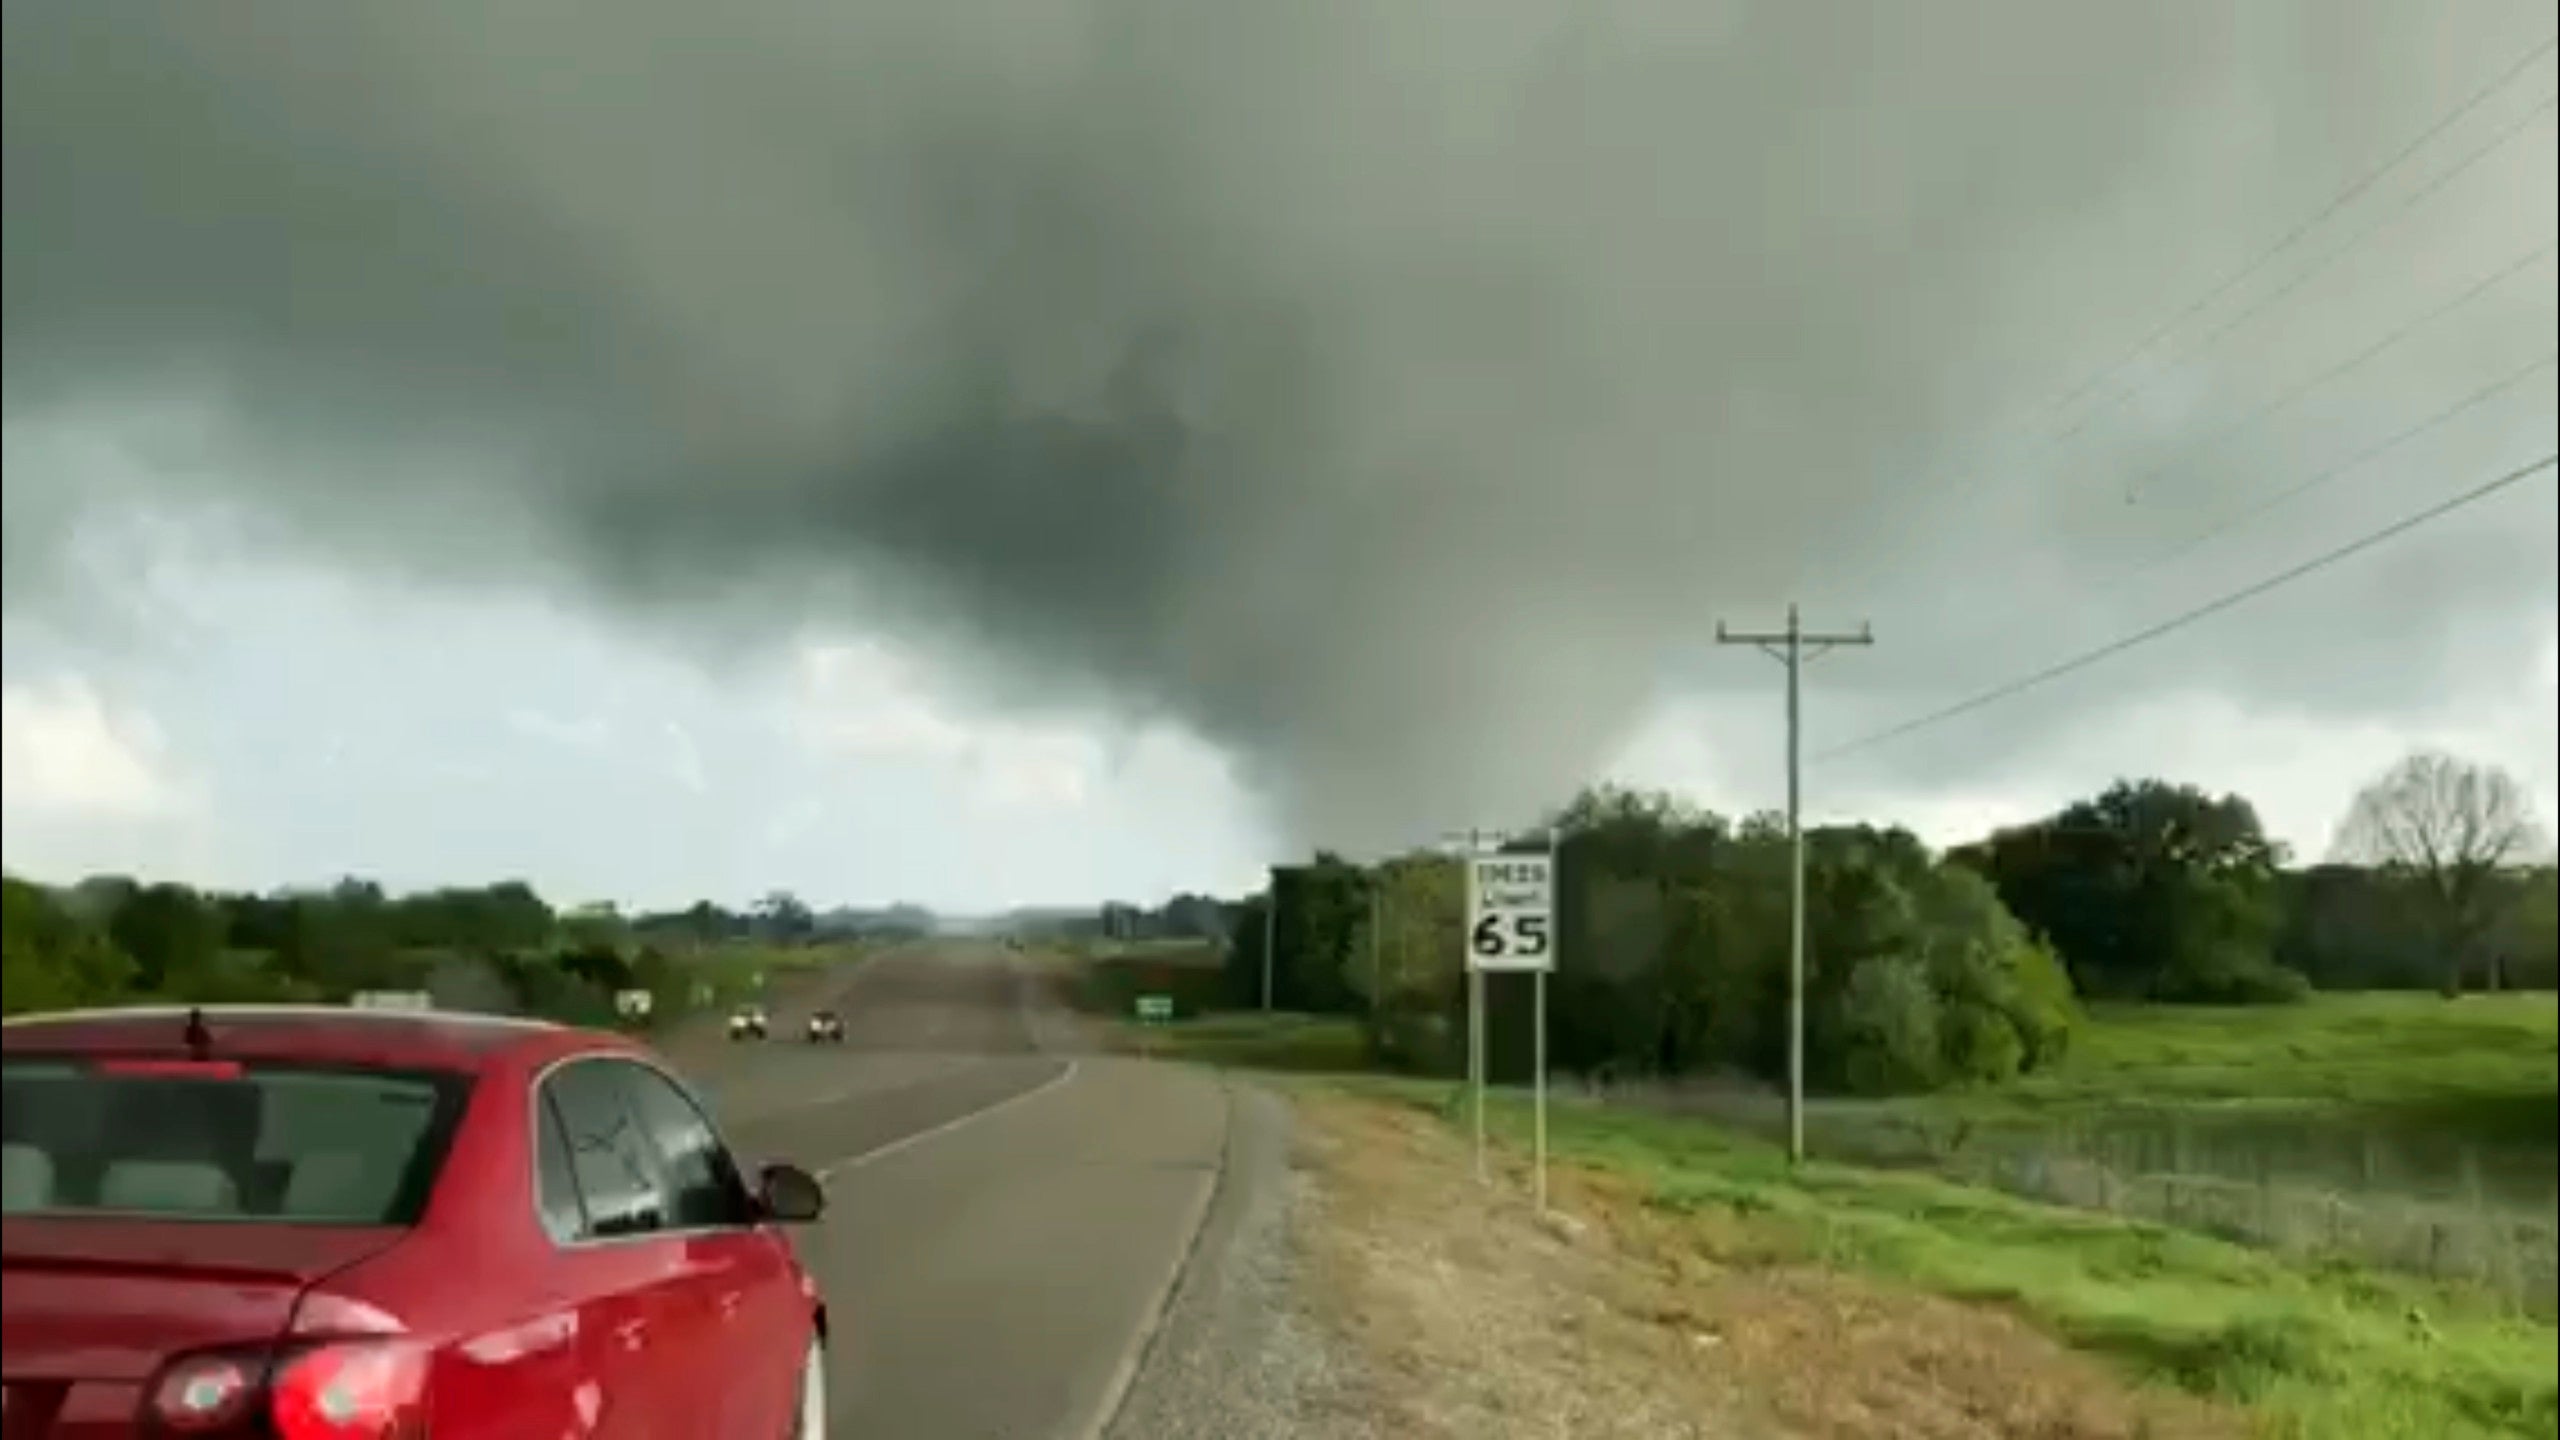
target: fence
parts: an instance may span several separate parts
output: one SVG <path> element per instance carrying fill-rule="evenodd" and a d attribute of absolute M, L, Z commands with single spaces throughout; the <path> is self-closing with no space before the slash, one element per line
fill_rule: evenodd
<path fill-rule="evenodd" d="M 2092 1126 L 1980 1120 L 1880 1102 L 1818 1102 L 1807 1113 L 1808 1146 L 1819 1157 L 1886 1167 L 1922 1169 L 2040 1201 L 2139 1218 L 2305 1257 L 2334 1257 L 2484 1287 L 2526 1313 L 2548 1319 L 2560 1314 L 2560 1196 L 2546 1152 L 2511 1152 L 2418 1136 L 2397 1136 L 2269 1114 L 2209 1118 L 2164 1114 Z M 1784 1133 L 1778 1098 L 1745 1084 L 1629 1082 L 1588 1087 L 1601 1103 L 1695 1117 L 1774 1138 Z"/>

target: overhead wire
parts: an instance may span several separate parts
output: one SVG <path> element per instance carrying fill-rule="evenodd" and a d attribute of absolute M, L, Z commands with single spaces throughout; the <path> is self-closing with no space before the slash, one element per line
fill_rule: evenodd
<path fill-rule="evenodd" d="M 2103 645 L 2056 662 L 1921 716 L 1817 752 L 1811 759 L 1818 762 L 1862 751 L 1971 713 L 2098 664 L 2249 601 L 2381 545 L 2437 519 L 2488 498 L 2560 463 L 2560 452 L 2553 452 L 2318 555 Z"/>
<path fill-rule="evenodd" d="M 2424 327 L 2462 307 L 2541 260 L 2549 258 L 2560 245 L 2546 240 L 2381 336 L 2372 343 L 2182 447 L 2176 456 L 2140 473 L 2124 483 L 2128 501 L 2147 483 L 2169 472 L 2186 459 L 2298 401 L 2324 385 L 2379 357 Z"/>
<path fill-rule="evenodd" d="M 2301 273 L 2223 320 L 2220 324 L 2189 343 L 2194 350 L 2208 347 L 2308 284 L 2390 224 L 2414 212 L 2419 205 L 2501 149 L 2560 104 L 2560 95 L 2546 96 L 2538 105 L 2511 121 L 2453 165 L 2436 173 L 2432 178 Z M 2084 432 L 2094 420 L 2147 389 L 2153 381 L 2138 379 L 2050 439 L 2037 453 L 2054 448 Z"/>
<path fill-rule="evenodd" d="M 2475 390 L 2453 404 L 2437 410 L 2297 482 L 2254 503 L 2140 561 L 2109 583 L 2119 585 L 2164 567 L 2293 500 L 2335 480 L 2481 406 L 2537 372 L 2552 369 L 2560 360 L 2560 351 L 2555 351 L 2517 368 Z"/>
<path fill-rule="evenodd" d="M 2104 661 L 2328 567 L 2551 468 L 2555 458 L 2548 456 L 2312 559 L 2087 652 L 2067 658 L 1927 714 L 1814 754 L 1813 761 L 1855 753 L 1981 709 Z M 2048 417 L 2058 416 L 2352 205 L 2394 171 L 2487 103 L 2560 45 L 2560 36 L 2539 43 L 2269 246 L 2045 410 Z M 2344 257 L 2510 143 L 2560 102 L 2555 94 L 2513 119 L 2290 279 L 2222 321 L 2190 344 L 2199 349 L 2211 345 L 2319 277 Z M 2117 579 L 2117 584 L 2169 564 L 2216 538 L 2468 412 L 2560 358 L 2548 354 L 2150 558 Z M 2546 241 L 2381 336 L 2376 341 L 2183 448 L 2180 456 L 2142 473 L 2126 489 L 2156 478 L 2176 464 L 2379 356 L 2417 331 L 2555 252 Z M 2029 452 L 2040 456 L 2067 443 L 2107 410 L 2142 392 L 2152 382 L 2138 378 Z"/>
<path fill-rule="evenodd" d="M 2045 407 L 2048 414 L 2060 413 L 2097 388 L 2106 379 L 2125 368 L 2371 190 L 2382 179 L 2486 103 L 2542 58 L 2560 47 L 2560 35 L 2548 37 L 2468 95 L 2466 99 L 2339 192 L 2317 212 L 2303 220 L 2114 359 Z"/>
<path fill-rule="evenodd" d="M 2037 419 L 2017 427 L 2017 436 L 2031 441 L 2020 460 L 2031 460 L 2053 452 L 2084 432 L 2095 419 L 2149 389 L 2157 380 L 2137 376 L 2064 428 L 2034 438 L 2036 431 L 2057 421 L 2090 393 L 2119 376 L 2189 322 L 2266 269 L 2504 91 L 2560 45 L 2560 35 L 2548 36 L 2473 90 L 2462 101 L 2335 194 L 2325 204 L 2164 321 L 2134 345 L 2095 370 L 2065 394 L 2036 408 Z M 2556 93 L 2513 120 L 2425 182 L 2292 279 L 2237 312 L 2187 347 L 2201 351 L 2299 290 L 2400 218 L 2496 153 L 2560 102 Z M 1926 478 L 1924 486 L 1957 477 L 1958 468 L 1950 465 Z"/>

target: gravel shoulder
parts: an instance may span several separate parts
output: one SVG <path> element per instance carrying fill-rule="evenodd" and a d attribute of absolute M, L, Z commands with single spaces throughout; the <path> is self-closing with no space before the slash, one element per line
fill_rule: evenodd
<path fill-rule="evenodd" d="M 1267 1088 L 1231 1080 L 1227 1150 L 1215 1194 L 1185 1272 L 1151 1340 L 1136 1378 L 1107 1434 L 1111 1440 L 1361 1440 L 1386 1433 L 1368 1415 L 1366 1387 L 1342 1338 L 1306 1309 L 1297 1281 L 1305 1266 L 1303 1217 L 1308 1211 L 1314 1179 L 1291 1165 L 1294 1128 L 1287 1102 Z"/>
<path fill-rule="evenodd" d="M 1317 1084 L 1296 1087 L 1301 1163 L 1315 1186 L 1302 1218 L 1309 1244 L 1307 1281 L 1313 1306 L 1363 1366 L 1366 1408 L 1378 1433 L 1418 1440 L 1477 1440 L 1488 1435 L 1536 1440 L 1757 1440 L 1768 1431 L 1745 1422 L 1709 1338 L 1664 1321 L 1669 1297 L 1658 1273 L 1626 1263 L 1605 1234 L 1582 1221 L 1538 1213 L 1515 1166 L 1503 1165 L 1489 1185 L 1477 1183 L 1468 1148 L 1451 1127 L 1410 1109 L 1353 1099 Z"/>
<path fill-rule="evenodd" d="M 2224 1440 L 2240 1431 L 2227 1413 L 2180 1396 L 2128 1389 L 2126 1379 L 1995 1305 L 1964 1304 L 1809 1261 L 1773 1244 L 1751 1215 L 1668 1215 L 1647 1204 L 1643 1188 L 1617 1173 L 1559 1164 L 1553 1213 L 1536 1211 L 1521 1158 L 1497 1146 L 1491 1184 L 1478 1183 L 1465 1135 L 1427 1107 L 1355 1094 L 1335 1085 L 1225 1074 L 1231 1097 L 1227 1157 L 1207 1222 L 1110 1440 L 1365 1440 L 1878 1440 Z"/>
<path fill-rule="evenodd" d="M 1110 1440 L 1481 1440 L 1488 1436 L 1567 1440 L 1756 1440 L 1756 1432 L 1735 1426 L 1722 1384 L 1682 1352 L 1689 1340 L 1656 1324 L 1649 1299 L 1567 1224 L 1539 1218 L 1524 1200 L 1479 1187 L 1439 1126 L 1303 1086 L 1264 1086 L 1230 1075 L 1229 1147 L 1220 1186 L 1192 1258 L 1109 1435 Z"/>

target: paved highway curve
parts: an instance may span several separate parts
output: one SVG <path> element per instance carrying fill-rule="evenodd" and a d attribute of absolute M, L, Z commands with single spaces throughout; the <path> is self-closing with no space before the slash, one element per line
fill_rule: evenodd
<path fill-rule="evenodd" d="M 809 984 L 773 1014 L 775 1038 L 761 1043 L 692 1040 L 671 1050 L 713 1100 L 743 1161 L 789 1157 L 828 1177 L 829 1214 L 800 1235 L 801 1252 L 828 1291 L 834 1328 L 830 1414 L 836 1434 L 944 1440 L 1089 1440 L 1100 1435 L 1139 1361 L 1147 1332 L 1180 1270 L 1216 1187 L 1228 1122 L 1226 1097 L 1214 1078 L 1190 1069 L 1073 1052 L 1073 1027 L 999 945 L 942 941 L 893 951 Z M 809 1045 L 798 1037 L 807 1010 L 828 1005 L 846 1017 L 843 1047 Z"/>

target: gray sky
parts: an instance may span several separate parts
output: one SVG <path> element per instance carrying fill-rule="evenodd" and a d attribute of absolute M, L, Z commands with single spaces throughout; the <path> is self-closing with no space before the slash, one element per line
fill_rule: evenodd
<path fill-rule="evenodd" d="M 1746 807 L 1778 798 L 1777 668 L 1712 640 L 1713 622 L 1874 622 L 1881 643 L 1813 671 L 1812 749 L 1873 733 L 2282 569 L 2553 449 L 2554 73 L 2548 3 L 1988 4 L 1199 5 L 1162 0 L 823 6 L 612 2 L 11 3 L 6 13 L 6 855 L 15 870 L 124 868 L 259 885 L 362 870 L 399 885 L 521 874 L 564 896 L 810 895 L 970 906 L 1243 886 L 1263 859 L 1319 841 L 1362 850 L 1519 815 L 1605 773 Z M 2416 533 L 2066 681 L 1815 768 L 1814 804 L 1956 837 L 2136 772 L 2243 790 L 2297 846 L 2318 850 L 2355 782 L 2420 742 L 2511 765 L 2554 806 L 2555 499 L 2548 472 Z M 2350 188 L 2502 75 L 2505 82 L 2367 188 Z"/>

